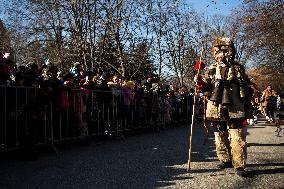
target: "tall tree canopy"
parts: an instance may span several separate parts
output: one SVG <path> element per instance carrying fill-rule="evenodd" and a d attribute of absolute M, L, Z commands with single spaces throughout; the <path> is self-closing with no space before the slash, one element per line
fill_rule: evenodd
<path fill-rule="evenodd" d="M 48 57 L 51 61 L 66 70 L 75 62 L 81 62 L 86 69 L 90 69 L 100 73 L 108 72 L 135 79 L 155 71 L 159 76 L 173 80 L 179 85 L 192 84 L 194 72 L 193 64 L 197 61 L 202 46 L 205 50 L 203 59 L 206 64 L 212 63 L 211 47 L 212 43 L 217 36 L 228 36 L 234 39 L 237 52 L 237 58 L 242 64 L 253 65 L 268 68 L 262 70 L 262 74 L 271 75 L 266 80 L 283 77 L 283 63 L 284 59 L 283 54 L 284 36 L 283 32 L 284 18 L 284 6 L 282 0 L 245 0 L 242 5 L 229 16 L 219 15 L 210 16 L 198 13 L 189 6 L 186 0 L 83 0 L 10 0 L 6 6 L 7 18 L 5 22 L 7 28 L 1 34 L 9 35 L 3 39 L 9 39 L 4 43 L 11 45 L 15 51 L 18 65 L 33 62 L 40 64 Z M 0 27 L 4 28 L 2 21 Z"/>
<path fill-rule="evenodd" d="M 238 11 L 237 21 L 240 23 L 240 31 L 244 42 L 245 40 L 245 47 L 242 49 L 248 61 L 255 67 L 250 72 L 251 76 L 260 87 L 260 89 L 266 88 L 267 84 L 272 84 L 279 92 L 284 90 L 283 80 L 284 76 L 284 32 L 283 28 L 284 22 L 284 2 L 281 0 L 271 0 L 265 1 L 251 0 L 247 0 Z"/>

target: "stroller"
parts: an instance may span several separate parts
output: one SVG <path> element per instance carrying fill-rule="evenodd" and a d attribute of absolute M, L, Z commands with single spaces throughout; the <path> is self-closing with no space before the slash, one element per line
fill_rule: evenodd
<path fill-rule="evenodd" d="M 284 125 L 284 114 L 279 112 L 279 113 L 276 114 L 275 121 L 276 130 L 274 131 L 278 134 L 275 135 L 279 137 L 281 136 L 279 135 L 282 130 L 281 125 Z"/>
<path fill-rule="evenodd" d="M 253 107 L 253 111 L 252 116 L 250 119 L 247 119 L 247 122 L 249 126 L 255 126 L 253 125 L 257 124 L 258 120 L 258 116 L 260 113 L 260 112 L 257 107 L 257 106 L 254 105 Z"/>

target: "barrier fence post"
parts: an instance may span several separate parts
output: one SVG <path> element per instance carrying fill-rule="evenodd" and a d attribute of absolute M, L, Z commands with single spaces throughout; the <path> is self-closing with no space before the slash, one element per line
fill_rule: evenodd
<path fill-rule="evenodd" d="M 18 146 L 18 97 L 17 99 L 18 95 L 18 88 L 17 87 L 15 92 L 16 92 L 15 106 L 16 112 L 15 110 L 16 115 L 15 113 L 16 120 L 15 118 L 16 124 L 16 130 L 15 134 L 16 136 L 16 146 Z"/>
<path fill-rule="evenodd" d="M 54 122 L 53 117 L 53 103 L 51 100 L 50 105 L 50 123 L 51 139 L 51 146 L 54 151 L 56 154 L 57 155 L 59 155 L 59 153 L 55 146 L 54 145 L 54 127 L 53 120 Z"/>
<path fill-rule="evenodd" d="M 4 94 L 5 92 L 4 97 L 5 101 L 4 99 L 5 108 L 4 106 L 5 113 L 3 114 L 5 114 L 4 118 L 5 116 L 4 125 L 4 142 L 3 149 L 6 150 L 7 150 L 7 88 L 5 85 L 4 89 L 5 87 Z"/>

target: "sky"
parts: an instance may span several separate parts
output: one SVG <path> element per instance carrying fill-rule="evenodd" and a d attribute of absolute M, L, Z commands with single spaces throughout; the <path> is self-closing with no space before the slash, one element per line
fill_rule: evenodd
<path fill-rule="evenodd" d="M 7 3 L 6 1 L 8 0 L 0 0 L 0 6 L 1 4 L 0 9 L 0 18 L 2 21 L 4 14 L 4 8 Z"/>
<path fill-rule="evenodd" d="M 200 13 L 204 13 L 209 16 L 211 15 L 218 14 L 222 14 L 226 16 L 230 14 L 230 11 L 238 6 L 242 3 L 242 0 L 186 0 L 189 5 L 193 7 L 196 11 Z M 4 6 L 0 6 L 3 8 L 0 8 L 0 19 L 3 18 L 3 9 L 5 6 L 6 3 L 7 5 L 7 0 L 0 0 L 0 4 Z"/>
<path fill-rule="evenodd" d="M 221 14 L 226 16 L 230 14 L 231 10 L 236 8 L 240 5 L 242 4 L 242 0 L 186 0 L 188 4 L 192 6 L 196 11 L 200 13 L 204 13 L 209 16 L 212 15 L 217 14 Z"/>

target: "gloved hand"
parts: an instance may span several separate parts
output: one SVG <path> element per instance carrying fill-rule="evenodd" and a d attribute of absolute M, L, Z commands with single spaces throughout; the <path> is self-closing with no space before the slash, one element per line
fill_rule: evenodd
<path fill-rule="evenodd" d="M 198 91 L 202 91 L 202 89 L 204 82 L 202 79 L 201 75 L 197 74 L 196 76 L 195 74 L 194 81 L 195 83 Z"/>
<path fill-rule="evenodd" d="M 202 79 L 201 75 L 197 74 L 194 76 L 194 81 L 195 83 L 199 83 L 203 80 Z"/>

